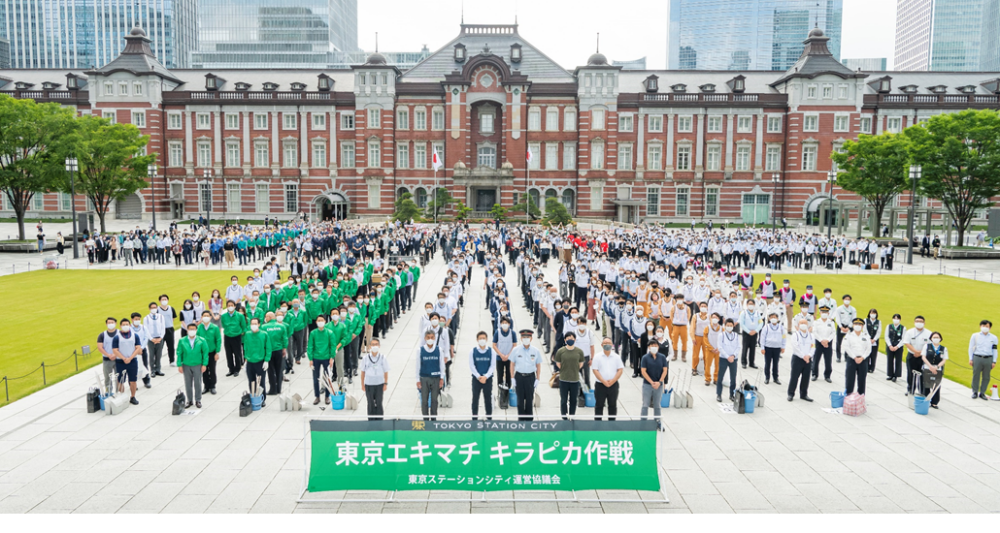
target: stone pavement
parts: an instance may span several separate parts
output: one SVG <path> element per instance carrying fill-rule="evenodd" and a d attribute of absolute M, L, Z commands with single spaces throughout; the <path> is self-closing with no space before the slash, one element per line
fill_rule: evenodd
<path fill-rule="evenodd" d="M 940 409 L 920 417 L 908 409 L 902 384 L 886 383 L 880 368 L 868 382 L 868 414 L 857 418 L 827 413 L 829 392 L 843 389 L 843 365 L 835 365 L 834 383 L 812 382 L 810 394 L 817 402 L 785 401 L 785 386 L 763 385 L 766 405 L 750 415 L 725 414 L 714 401 L 714 387 L 704 387 L 697 378 L 690 390 L 696 401 L 690 410 L 668 409 L 663 414 L 668 431 L 658 434 L 661 477 L 669 503 L 655 502 L 661 495 L 631 491 L 581 492 L 581 497 L 634 498 L 636 503 L 512 502 L 427 502 L 406 500 L 457 498 L 452 492 L 405 492 L 390 503 L 296 503 L 304 477 L 303 420 L 304 416 L 353 416 L 365 413 L 334 412 L 310 406 L 301 413 L 280 413 L 273 404 L 247 418 L 238 418 L 237 405 L 246 384 L 245 377 L 221 379 L 218 396 L 205 396 L 203 409 L 195 416 L 170 416 L 170 403 L 183 378 L 175 372 L 154 380 L 152 390 L 139 389 L 140 404 L 115 417 L 85 413 L 82 394 L 95 378 L 89 370 L 0 409 L 0 512 L 29 513 L 248 513 L 432 513 L 533 512 L 551 513 L 910 512 L 1000 512 L 1000 492 L 994 488 L 1000 471 L 1000 403 L 970 400 L 968 389 L 947 381 Z M 404 315 L 383 344 L 392 366 L 385 407 L 388 416 L 418 417 L 413 381 L 418 321 L 417 308 L 439 290 L 445 272 L 439 255 L 425 270 L 414 310 Z M 443 416 L 468 416 L 472 390 L 463 370 L 477 331 L 489 328 L 489 317 L 483 309 L 482 270 L 476 267 L 468 290 L 454 368 L 454 408 L 441 410 Z M 623 376 L 619 416 L 639 416 L 640 380 Z M 517 328 L 531 323 L 516 288 L 516 274 L 509 268 L 507 282 L 515 299 L 514 320 Z M 386 492 L 310 493 L 305 498 L 344 499 L 385 499 Z M 285 390 L 310 395 L 311 385 L 306 365 L 301 365 Z M 570 495 L 551 492 L 490 493 L 490 498 L 567 499 Z M 540 415 L 558 416 L 558 391 L 544 387 Z M 547 279 L 556 278 L 556 263 L 552 260 L 546 270 Z M 498 417 L 516 418 L 516 410 L 495 413 Z M 788 357 L 782 360 L 781 375 L 788 378 Z M 679 361 L 673 367 L 678 376 L 686 371 Z M 593 410 L 584 408 L 577 414 L 587 418 Z"/>

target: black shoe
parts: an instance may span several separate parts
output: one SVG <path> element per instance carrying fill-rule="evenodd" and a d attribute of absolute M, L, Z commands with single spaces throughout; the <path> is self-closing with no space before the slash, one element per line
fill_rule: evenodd
<path fill-rule="evenodd" d="M 717 402 L 721 403 L 722 401 L 721 395 L 717 395 L 716 400 Z"/>
<path fill-rule="evenodd" d="M 233 374 L 233 377 L 238 377 L 240 373 L 239 371 L 238 371 Z"/>
<path fill-rule="evenodd" d="M 892 381 L 895 379 L 891 376 L 890 376 L 886 378 L 886 381 Z"/>
<path fill-rule="evenodd" d="M 358 377 L 359 373 L 358 375 L 358 371 L 356 368 L 353 372 L 353 376 L 356 377 Z"/>
<path fill-rule="evenodd" d="M 742 368 L 745 369 L 747 368 L 747 365 L 746 364 L 742 364 Z"/>
<path fill-rule="evenodd" d="M 774 381 L 775 384 L 780 385 L 781 385 L 781 383 L 779 379 L 775 378 Z"/>
<path fill-rule="evenodd" d="M 787 397 L 787 401 L 792 402 L 794 398 L 793 395 L 788 395 Z"/>
<path fill-rule="evenodd" d="M 769 384 L 770 380 L 769 378 L 765 378 L 765 385 Z"/>
<path fill-rule="evenodd" d="M 196 402 L 195 407 L 196 405 L 196 408 L 200 409 L 202 408 L 202 404 L 199 400 L 199 402 Z"/>
<path fill-rule="evenodd" d="M 801 399 L 808 402 L 813 402 L 813 399 L 807 396 L 803 397 Z"/>
<path fill-rule="evenodd" d="M 817 376 L 813 376 L 810 380 L 814 382 L 818 380 L 818 377 Z"/>
<path fill-rule="evenodd" d="M 893 383 L 897 382 L 897 377 L 893 377 L 892 380 Z"/>
<path fill-rule="evenodd" d="M 838 357 L 836 360 L 837 363 L 840 363 L 841 361 L 841 357 Z"/>
<path fill-rule="evenodd" d="M 165 374 L 161 372 L 158 371 L 156 374 L 156 375 L 161 377 L 165 376 Z"/>
<path fill-rule="evenodd" d="M 939 409 L 938 405 L 934 404 L 931 404 L 930 407 L 935 409 Z"/>
<path fill-rule="evenodd" d="M 286 377 L 283 380 L 283 382 L 290 382 L 290 379 Z"/>
<path fill-rule="evenodd" d="M 980 394 L 979 397 L 979 399 L 986 400 L 988 400 L 988 397 L 984 394 Z"/>
<path fill-rule="evenodd" d="M 230 372 L 226 374 L 226 377 L 230 377 L 233 376 L 233 372 Z"/>
<path fill-rule="evenodd" d="M 692 369 L 692 376 L 698 376 L 699 374 L 697 370 L 696 369 Z"/>
<path fill-rule="evenodd" d="M 757 366 L 753 364 L 750 364 L 749 367 L 755 369 L 757 369 Z"/>
<path fill-rule="evenodd" d="M 217 393 L 216 388 L 214 387 L 212 388 L 211 388 L 210 392 L 212 395 L 216 395 Z"/>
<path fill-rule="evenodd" d="M 145 388 L 149 389 L 151 388 L 151 384 L 149 383 L 144 383 Z"/>
<path fill-rule="evenodd" d="M 972 399 L 977 399 L 979 396 L 979 394 L 975 393 L 972 394 Z"/>
<path fill-rule="evenodd" d="M 825 378 L 825 381 L 828 383 L 832 383 L 832 380 L 829 378 Z"/>
<path fill-rule="evenodd" d="M 348 384 L 352 384 L 353 382 L 352 376 L 349 375 L 348 378 Z"/>
<path fill-rule="evenodd" d="M 138 405 L 139 404 L 138 400 L 134 397 L 133 396 L 130 400 L 130 404 L 134 405 Z M 936 409 L 936 406 L 935 407 Z"/>
<path fill-rule="evenodd" d="M 185 406 L 185 409 L 188 409 L 192 407 L 192 402 L 187 402 Z"/>

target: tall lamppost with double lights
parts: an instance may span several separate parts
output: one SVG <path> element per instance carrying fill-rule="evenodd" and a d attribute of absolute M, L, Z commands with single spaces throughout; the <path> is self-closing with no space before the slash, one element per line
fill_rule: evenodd
<path fill-rule="evenodd" d="M 152 220 L 153 230 L 156 231 L 157 229 L 156 216 L 156 211 L 155 182 L 156 174 L 157 170 L 157 166 L 155 164 L 148 167 L 148 176 L 150 179 L 150 184 L 152 195 Z"/>
<path fill-rule="evenodd" d="M 776 232 L 776 224 L 777 212 L 775 208 L 775 201 L 777 194 L 777 187 L 780 180 L 780 174 L 776 172 L 772 174 L 772 183 L 773 183 L 771 204 L 772 216 L 772 233 Z"/>
<path fill-rule="evenodd" d="M 908 241 L 907 264 L 912 264 L 913 260 L 913 247 L 915 208 L 915 192 L 917 187 L 917 183 L 922 174 L 922 167 L 919 165 L 911 165 L 909 168 L 909 176 L 912 182 L 911 197 L 908 213 Z"/>
<path fill-rule="evenodd" d="M 205 168 L 203 172 L 207 185 L 207 199 L 203 199 L 207 207 L 207 213 L 206 228 L 211 229 L 211 218 L 212 196 L 212 186 L 211 181 L 213 174 L 212 169 Z"/>
<path fill-rule="evenodd" d="M 74 157 L 70 157 L 66 159 L 66 169 L 69 174 L 71 190 L 71 195 L 72 229 L 73 233 L 72 237 L 73 245 L 73 253 L 74 259 L 78 259 L 79 255 L 77 237 L 77 221 L 75 201 L 75 174 L 78 169 L 78 160 Z"/>
<path fill-rule="evenodd" d="M 826 213 L 828 230 L 828 241 L 832 235 L 832 219 L 830 215 L 832 207 L 833 186 L 836 184 L 837 174 L 837 170 L 830 170 L 828 173 L 829 195 L 829 206 Z"/>

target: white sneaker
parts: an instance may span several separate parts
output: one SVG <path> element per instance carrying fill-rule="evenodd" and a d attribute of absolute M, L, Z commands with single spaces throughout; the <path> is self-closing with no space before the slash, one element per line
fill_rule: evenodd
<path fill-rule="evenodd" d="M 177 366 L 175 362 L 171 362 L 170 365 L 170 367 L 175 367 Z"/>

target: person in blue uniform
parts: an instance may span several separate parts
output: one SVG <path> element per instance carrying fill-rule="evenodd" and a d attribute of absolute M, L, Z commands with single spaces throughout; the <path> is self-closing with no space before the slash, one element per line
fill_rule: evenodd
<path fill-rule="evenodd" d="M 538 384 L 541 374 L 542 356 L 537 347 L 530 346 L 534 332 L 530 329 L 524 329 L 520 331 L 520 344 L 512 350 L 510 359 L 513 363 L 513 367 L 519 420 L 533 420 L 533 405 L 534 391 Z"/>

